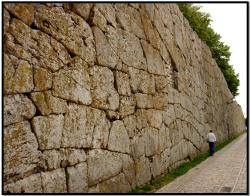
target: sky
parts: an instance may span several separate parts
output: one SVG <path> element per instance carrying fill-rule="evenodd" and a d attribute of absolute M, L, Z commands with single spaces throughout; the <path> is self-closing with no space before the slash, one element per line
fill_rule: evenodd
<path fill-rule="evenodd" d="M 246 35 L 247 31 L 246 26 L 246 4 L 234 3 L 211 3 L 207 4 L 203 3 L 201 4 L 193 4 L 201 7 L 200 11 L 205 12 L 210 14 L 212 20 L 211 25 L 215 32 L 221 35 L 221 41 L 225 43 L 226 45 L 230 46 L 231 57 L 230 58 L 230 64 L 233 65 L 235 72 L 239 74 L 240 84 L 238 92 L 239 92 L 239 95 L 235 97 L 237 102 L 242 106 L 243 113 L 246 118 L 247 112 L 247 77 L 247 73 L 246 50 L 247 44 Z"/>

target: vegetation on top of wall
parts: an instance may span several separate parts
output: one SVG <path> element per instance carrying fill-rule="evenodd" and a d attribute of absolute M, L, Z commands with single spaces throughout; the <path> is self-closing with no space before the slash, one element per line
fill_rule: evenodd
<path fill-rule="evenodd" d="M 228 87 L 233 95 L 233 96 L 237 96 L 238 94 L 238 88 L 240 83 L 239 78 L 239 74 L 236 74 L 234 69 L 233 68 L 229 63 L 231 53 L 230 52 L 230 47 L 221 41 L 220 40 L 221 36 L 214 31 L 210 26 L 210 22 L 212 21 L 209 14 L 200 11 L 200 7 L 194 5 L 190 3 L 182 3 L 178 4 L 179 8 L 185 17 L 189 22 L 190 25 L 193 29 L 198 35 L 201 40 L 205 42 L 210 49 L 213 57 L 223 73 L 228 86 Z"/>

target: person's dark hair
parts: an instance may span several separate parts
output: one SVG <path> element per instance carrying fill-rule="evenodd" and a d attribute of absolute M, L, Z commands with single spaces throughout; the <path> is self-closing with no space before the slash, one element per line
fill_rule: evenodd
<path fill-rule="evenodd" d="M 211 129 L 210 132 L 213 132 Z"/>

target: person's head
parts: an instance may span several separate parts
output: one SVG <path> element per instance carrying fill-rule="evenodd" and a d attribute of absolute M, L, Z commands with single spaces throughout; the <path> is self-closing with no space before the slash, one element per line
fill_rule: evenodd
<path fill-rule="evenodd" d="M 213 132 L 211 129 L 210 132 Z"/>

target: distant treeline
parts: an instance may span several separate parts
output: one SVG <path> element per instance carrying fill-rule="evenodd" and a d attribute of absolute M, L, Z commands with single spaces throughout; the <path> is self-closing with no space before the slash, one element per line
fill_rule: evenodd
<path fill-rule="evenodd" d="M 228 87 L 233 95 L 234 96 L 238 95 L 238 88 L 240 83 L 239 78 L 239 74 L 236 74 L 234 69 L 233 68 L 229 63 L 231 53 L 230 52 L 230 47 L 221 41 L 220 40 L 221 36 L 214 31 L 210 26 L 211 18 L 210 20 L 210 15 L 207 13 L 201 12 L 199 6 L 192 5 L 191 3 L 180 3 L 178 5 L 181 11 L 185 17 L 189 22 L 190 25 L 200 38 L 200 39 L 204 41 L 210 49 L 212 53 L 213 58 L 215 59 L 222 72 L 223 73 L 227 83 Z"/>

